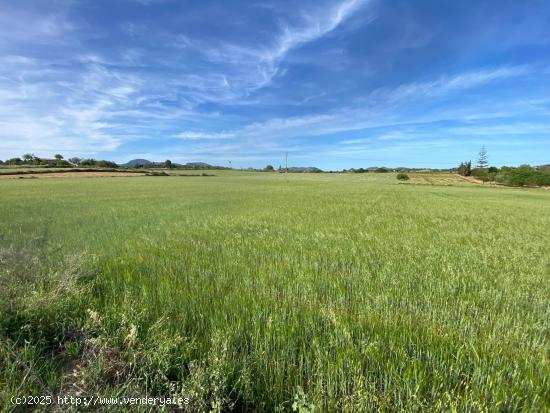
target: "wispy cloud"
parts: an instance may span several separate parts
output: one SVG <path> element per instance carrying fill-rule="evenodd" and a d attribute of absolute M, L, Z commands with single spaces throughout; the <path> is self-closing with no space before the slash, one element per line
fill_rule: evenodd
<path fill-rule="evenodd" d="M 531 51 L 512 58 L 504 45 L 527 43 L 507 40 L 506 22 L 520 9 L 522 22 L 509 27 L 537 28 L 533 33 L 543 33 L 550 8 L 527 13 L 528 6 L 502 6 L 492 14 L 500 15 L 491 20 L 490 36 L 474 23 L 480 20 L 465 12 L 460 21 L 415 3 L 407 6 L 367 0 L 331 0 L 292 2 L 235 3 L 230 10 L 225 3 L 175 2 L 160 0 L 126 0 L 127 13 L 124 21 L 106 14 L 106 3 L 65 0 L 46 1 L 0 3 L 0 138 L 0 157 L 12 156 L 18 148 L 96 152 L 180 154 L 196 160 L 223 159 L 271 159 L 287 151 L 305 161 L 308 154 L 344 156 L 385 154 L 381 147 L 404 151 L 417 141 L 429 148 L 450 145 L 449 140 L 475 142 L 500 136 L 504 140 L 535 138 L 548 142 L 547 118 L 550 112 L 547 57 L 534 57 L 545 42 L 531 42 Z M 504 38 L 497 55 L 484 45 L 498 33 Z M 472 34 L 457 33 L 456 27 L 469 27 Z M 226 21 L 219 19 L 220 8 L 229 16 Z"/>
<path fill-rule="evenodd" d="M 375 91 L 371 94 L 371 99 L 380 99 L 388 101 L 396 101 L 408 98 L 433 97 L 440 96 L 450 93 L 473 88 L 501 80 L 524 76 L 533 71 L 531 67 L 523 65 L 521 66 L 508 66 L 496 68 L 491 68 L 465 72 L 450 76 L 443 76 L 438 79 L 433 81 L 409 83 L 401 85 L 395 88 L 382 88 Z"/>
<path fill-rule="evenodd" d="M 280 73 L 279 65 L 290 51 L 304 44 L 317 40 L 333 31 L 363 4 L 365 0 L 346 0 L 332 6 L 303 14 L 300 25 L 281 22 L 280 31 L 269 44 L 249 46 L 243 44 L 222 42 L 217 45 L 179 35 L 179 46 L 199 52 L 206 58 L 207 71 L 186 71 L 167 78 L 163 76 L 163 68 L 157 72 L 134 73 L 133 66 L 151 65 L 150 57 L 135 49 L 126 49 L 115 59 L 91 50 L 78 54 L 68 64 L 45 59 L 13 54 L 8 54 L 0 58 L 3 67 L 0 71 L 0 120 L 4 147 L 38 147 L 45 148 L 113 150 L 132 139 L 146 138 L 150 129 L 157 128 L 156 134 L 171 128 L 183 119 L 190 119 L 190 124 L 217 116 L 215 112 L 203 112 L 197 106 L 209 103 L 232 105 L 254 104 L 254 98 L 249 103 L 249 95 L 272 82 L 275 76 Z M 76 27 L 67 18 L 67 7 L 45 15 L 33 14 L 24 9 L 11 10 L 3 16 L 19 23 L 24 20 L 34 29 L 26 36 L 4 32 L 0 41 L 10 39 L 19 42 L 33 41 L 33 36 L 57 38 Z M 183 140 L 192 142 L 227 139 L 236 136 L 233 131 L 206 131 L 198 129 L 169 134 Z M 243 129 L 250 135 L 263 129 L 284 130 L 297 123 L 310 123 L 308 119 L 275 119 L 263 125 L 254 123 Z M 133 37 L 143 28 L 142 24 L 126 22 L 120 28 Z M 157 0 L 137 0 L 145 5 L 153 5 Z"/>
<path fill-rule="evenodd" d="M 227 139 L 236 136 L 232 133 L 224 132 L 214 133 L 198 132 L 188 131 L 184 131 L 174 136 L 186 140 L 212 140 Z"/>
<path fill-rule="evenodd" d="M 232 132 L 234 135 L 243 136 L 274 138 L 281 136 L 291 137 L 324 135 L 379 126 L 412 122 L 416 121 L 421 122 L 427 117 L 430 122 L 436 119 L 446 119 L 459 117 L 463 119 L 472 116 L 485 116 L 487 107 L 480 111 L 481 101 L 475 106 L 464 107 L 460 114 L 454 114 L 447 111 L 437 111 L 431 113 L 407 115 L 406 107 L 422 104 L 427 100 L 438 99 L 464 90 L 477 88 L 499 80 L 525 76 L 533 70 L 523 65 L 515 67 L 504 67 L 459 73 L 452 76 L 443 76 L 436 80 L 419 83 L 404 84 L 391 88 L 381 88 L 372 92 L 367 100 L 358 105 L 344 107 L 334 111 L 298 116 L 279 118 L 274 118 L 261 122 L 255 122 Z M 380 137 L 381 140 L 394 140 L 404 136 L 389 135 Z M 490 107 L 495 110 L 495 104 Z"/>
<path fill-rule="evenodd" d="M 326 35 L 334 30 L 360 7 L 368 1 L 365 0 L 346 0 L 332 8 L 325 16 L 305 16 L 306 22 L 304 26 L 298 27 L 285 26 L 282 33 L 279 37 L 274 48 L 267 51 L 263 57 L 267 62 L 275 62 L 283 58 L 291 50 L 299 46 L 316 40 Z"/>
<path fill-rule="evenodd" d="M 303 13 L 301 24 L 295 24 L 281 23 L 279 32 L 270 43 L 261 45 L 255 43 L 251 45 L 233 43 L 224 41 L 214 44 L 195 39 L 183 34 L 178 35 L 175 45 L 185 49 L 191 49 L 204 55 L 210 62 L 223 65 L 228 73 L 220 74 L 225 86 L 233 85 L 233 91 L 240 97 L 267 86 L 278 76 L 284 74 L 279 66 L 289 52 L 301 46 L 319 39 L 336 30 L 340 25 L 369 0 L 347 0 L 325 8 L 318 13 Z"/>
<path fill-rule="evenodd" d="M 111 72 L 101 66 L 94 63 L 88 64 L 82 74 L 64 79 L 62 83 L 50 82 L 42 75 L 37 78 L 34 72 L 42 67 L 42 62 L 26 59 L 11 59 L 18 63 L 19 72 L 7 72 L 0 79 L 0 86 L 5 93 L 0 94 L 0 124 L 4 149 L 14 148 L 59 148 L 104 151 L 116 149 L 123 140 L 116 132 L 129 127 L 120 125 L 109 119 L 111 112 L 126 106 L 139 85 L 136 79 Z"/>

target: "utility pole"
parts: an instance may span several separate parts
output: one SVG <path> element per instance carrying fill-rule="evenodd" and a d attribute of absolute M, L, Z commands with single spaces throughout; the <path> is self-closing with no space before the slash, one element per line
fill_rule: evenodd
<path fill-rule="evenodd" d="M 288 173 L 288 152 L 285 152 L 285 172 Z"/>

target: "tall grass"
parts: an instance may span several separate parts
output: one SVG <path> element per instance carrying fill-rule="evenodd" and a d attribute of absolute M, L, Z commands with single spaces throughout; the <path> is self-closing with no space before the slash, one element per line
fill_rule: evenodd
<path fill-rule="evenodd" d="M 221 173 L 207 179 L 148 178 L 1 182 L 0 228 L 6 242 L 20 242 L 38 229 L 48 236 L 47 247 L 66 257 L 86 249 L 92 255 L 95 277 L 67 307 L 41 301 L 42 306 L 60 317 L 69 310 L 88 341 L 74 356 L 96 381 L 86 391 L 122 388 L 128 392 L 148 391 L 157 394 L 186 394 L 191 400 L 188 410 L 285 411 L 550 411 L 550 301 L 550 192 L 533 190 L 523 191 L 495 188 L 411 185 L 398 183 L 394 176 L 247 174 Z M 104 361 L 104 369 L 94 373 L 79 357 L 91 354 Z M 52 363 L 48 368 L 58 373 L 50 380 L 53 391 L 61 386 L 64 365 Z"/>

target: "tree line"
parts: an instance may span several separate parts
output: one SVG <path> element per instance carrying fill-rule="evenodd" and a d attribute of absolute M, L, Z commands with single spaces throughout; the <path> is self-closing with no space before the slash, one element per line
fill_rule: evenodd
<path fill-rule="evenodd" d="M 25 165 L 32 166 L 66 167 L 73 167 L 77 166 L 90 167 L 88 166 L 107 168 L 117 168 L 120 166 L 114 162 L 106 160 L 85 159 L 76 157 L 65 159 L 63 155 L 57 154 L 52 158 L 42 158 L 30 153 L 26 153 L 20 157 L 16 157 L 8 159 L 5 161 L 0 160 L 0 165 L 25 166 Z"/>
<path fill-rule="evenodd" d="M 494 166 L 489 166 L 487 149 L 483 146 L 478 155 L 477 163 L 472 168 L 472 161 L 461 162 L 457 169 L 457 173 L 463 176 L 467 177 L 471 176 L 484 182 L 489 182 L 512 186 L 550 186 L 550 165 L 534 166 L 526 164 L 517 167 L 503 166 L 499 168 Z"/>

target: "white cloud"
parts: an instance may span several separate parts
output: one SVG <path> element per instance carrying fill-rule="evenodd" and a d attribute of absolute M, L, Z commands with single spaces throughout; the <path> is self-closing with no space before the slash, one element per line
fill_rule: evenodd
<path fill-rule="evenodd" d="M 285 26 L 283 31 L 278 40 L 275 48 L 267 52 L 263 59 L 269 62 L 273 62 L 283 58 L 291 50 L 303 44 L 314 41 L 326 35 L 334 30 L 361 6 L 366 0 L 347 0 L 340 3 L 323 16 L 307 16 L 307 21 L 305 25 L 301 27 L 293 27 Z"/>
<path fill-rule="evenodd" d="M 193 39 L 183 34 L 178 35 L 174 44 L 182 49 L 190 49 L 201 54 L 214 65 L 224 67 L 225 72 L 218 75 L 212 73 L 207 77 L 197 76 L 197 85 L 203 84 L 216 85 L 212 81 L 212 77 L 221 77 L 225 86 L 231 85 L 232 93 L 228 96 L 226 92 L 209 94 L 201 97 L 205 99 L 232 100 L 240 99 L 252 92 L 260 89 L 268 85 L 278 76 L 282 76 L 285 72 L 279 66 L 289 52 L 303 45 L 317 40 L 327 35 L 338 28 L 347 19 L 369 0 L 346 0 L 333 7 L 323 7 L 319 13 L 304 13 L 301 24 L 281 24 L 280 31 L 270 44 L 259 45 L 255 42 L 253 45 L 239 44 L 223 41 L 215 43 Z"/>
<path fill-rule="evenodd" d="M 451 128 L 447 129 L 450 134 L 464 136 L 497 136 L 524 135 L 539 136 L 543 135 L 550 136 L 550 124 L 546 123 L 539 123 L 515 122 L 513 123 L 491 125 L 480 125 L 464 126 Z"/>
<path fill-rule="evenodd" d="M 363 104 L 346 107 L 323 113 L 289 117 L 278 117 L 252 123 L 236 129 L 222 132 L 240 139 L 234 143 L 238 149 L 225 147 L 224 150 L 266 152 L 260 145 L 275 144 L 279 151 L 285 151 L 297 141 L 303 142 L 307 138 L 357 130 L 380 128 L 393 128 L 387 132 L 377 132 L 358 138 L 345 140 L 338 143 L 350 146 L 350 152 L 361 148 L 371 150 L 372 141 L 387 146 L 404 145 L 408 141 L 435 141 L 442 138 L 422 129 L 406 126 L 411 124 L 430 125 L 449 120 L 468 122 L 514 116 L 520 113 L 533 112 L 530 103 L 505 100 L 496 103 L 491 100 L 485 101 L 476 97 L 471 105 L 462 103 L 456 107 L 446 105 L 443 109 L 433 105 L 440 99 L 466 89 L 474 89 L 498 80 L 513 77 L 520 77 L 529 73 L 531 69 L 522 67 L 504 67 L 495 69 L 485 69 L 457 74 L 453 76 L 444 76 L 432 82 L 399 85 L 392 89 L 384 88 L 373 93 Z M 471 131 L 473 135 L 497 133 L 504 130 L 503 128 L 474 126 Z M 537 132 L 541 133 L 545 130 L 539 125 L 523 125 L 516 133 Z M 445 136 L 457 137 L 460 130 L 467 132 L 466 127 L 444 129 Z M 195 131 L 190 137 L 196 140 L 208 137 L 217 137 L 215 133 L 202 134 Z M 422 113 L 413 109 L 425 107 L 427 101 L 431 108 Z M 512 127 L 507 133 L 513 133 Z M 211 149 L 217 153 L 218 149 Z"/>
<path fill-rule="evenodd" d="M 54 151 L 60 150 L 107 151 L 116 149 L 123 141 L 117 133 L 123 130 L 132 130 L 132 125 L 121 125 L 109 118 L 112 112 L 128 106 L 132 96 L 139 89 L 139 82 L 134 78 L 112 72 L 95 63 L 89 63 L 81 74 L 71 74 L 62 83 L 52 82 L 40 77 L 29 75 L 48 63 L 32 59 L 16 59 L 24 68 L 20 71 L 7 71 L 0 76 L 0 117 L 0 139 L 2 152 L 10 155 L 22 149 L 33 150 L 37 148 Z"/>
<path fill-rule="evenodd" d="M 234 134 L 229 132 L 209 133 L 202 132 L 184 131 L 174 136 L 186 140 L 213 140 L 226 139 L 231 138 L 235 136 Z"/>
<path fill-rule="evenodd" d="M 392 101 L 402 100 L 408 98 L 419 98 L 424 97 L 439 96 L 458 91 L 472 88 L 493 82 L 526 75 L 533 70 L 527 66 L 505 66 L 498 68 L 492 68 L 466 72 L 451 76 L 443 76 L 434 81 L 410 83 L 401 85 L 396 88 L 383 88 L 375 91 L 371 94 L 371 98 Z"/>
<path fill-rule="evenodd" d="M 268 39 L 247 38 L 240 41 L 203 40 L 179 34 L 176 45 L 162 45 L 171 49 L 155 54 L 145 41 L 137 47 L 122 47 L 115 55 L 103 54 L 91 47 L 81 47 L 74 23 L 67 20 L 67 12 L 43 13 L 33 11 L 1 13 L 9 6 L 0 5 L 0 24 L 6 24 L 0 35 L 0 52 L 5 44 L 15 44 L 13 50 L 0 55 L 0 149 L 12 156 L 12 148 L 44 148 L 52 150 L 108 151 L 137 139 L 177 138 L 190 156 L 221 156 L 225 153 L 239 154 L 244 158 L 255 153 L 283 152 L 311 137 L 384 126 L 397 127 L 411 122 L 424 123 L 447 119 L 471 119 L 506 116 L 521 111 L 549 114 L 548 100 L 517 101 L 505 98 L 497 102 L 476 98 L 453 107 L 445 97 L 468 95 L 459 92 L 497 85 L 501 81 L 524 77 L 536 70 L 528 66 L 507 66 L 481 69 L 379 89 L 371 93 L 365 88 L 362 98 L 336 106 L 337 100 L 332 101 L 332 108 L 322 112 L 307 113 L 305 103 L 327 95 L 314 82 L 300 98 L 289 92 L 284 103 L 275 91 L 277 77 L 285 74 L 285 59 L 295 62 L 293 52 L 338 30 L 369 0 L 345 0 L 329 6 L 297 11 L 291 16 L 283 17 Z M 401 130 L 344 140 L 349 152 L 374 140 L 390 145 L 422 136 L 420 131 Z M 30 54 L 29 42 L 39 45 L 49 42 L 74 57 L 58 61 Z M 459 134 L 482 135 L 513 133 L 519 129 L 464 127 L 446 131 L 456 138 Z M 299 110 L 300 116 L 269 115 L 270 105 Z M 144 26 L 130 22 L 121 25 L 127 34 L 139 37 Z M 543 126 L 514 125 L 526 133 L 547 133 Z M 302 63 L 311 61 L 311 55 L 300 53 Z M 264 93 L 253 93 L 269 85 L 273 86 Z M 75 41 L 65 50 L 68 38 Z M 29 26 L 28 37 L 21 27 Z M 155 28 L 151 26 L 146 32 L 151 35 Z M 435 104 L 444 101 L 438 109 Z M 236 105 L 247 106 L 237 110 Z"/>

